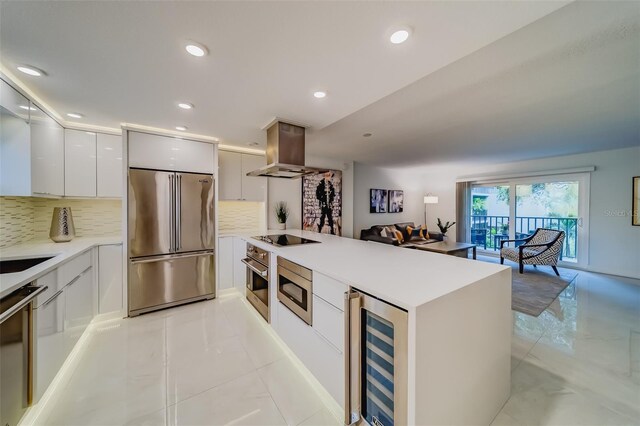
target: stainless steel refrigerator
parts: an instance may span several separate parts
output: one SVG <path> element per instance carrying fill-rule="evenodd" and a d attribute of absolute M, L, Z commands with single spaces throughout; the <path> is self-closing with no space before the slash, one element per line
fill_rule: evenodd
<path fill-rule="evenodd" d="M 131 316 L 188 302 L 215 297 L 214 249 L 215 245 L 214 224 L 214 180 L 212 175 L 130 168 L 129 173 L 128 204 L 128 244 L 129 266 L 128 293 L 128 312 Z"/>

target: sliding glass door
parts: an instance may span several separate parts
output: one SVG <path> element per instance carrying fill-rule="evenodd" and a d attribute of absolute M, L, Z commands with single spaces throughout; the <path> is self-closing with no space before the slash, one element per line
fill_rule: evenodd
<path fill-rule="evenodd" d="M 488 253 L 499 253 L 500 241 L 508 239 L 524 239 L 540 227 L 565 231 L 565 240 L 562 253 L 562 261 L 586 266 L 588 259 L 588 214 L 589 174 L 572 174 L 571 175 L 538 177 L 511 179 L 503 182 L 480 183 L 472 185 L 470 205 L 470 241 Z"/>

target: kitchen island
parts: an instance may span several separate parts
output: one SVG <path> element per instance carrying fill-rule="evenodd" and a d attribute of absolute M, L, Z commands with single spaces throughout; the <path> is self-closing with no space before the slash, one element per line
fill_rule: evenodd
<path fill-rule="evenodd" d="M 449 256 L 297 230 L 278 231 L 321 242 L 280 248 L 242 233 L 236 236 L 271 253 L 270 298 L 271 326 L 345 411 L 347 422 L 356 421 L 360 411 L 383 406 L 373 423 L 384 424 L 489 424 L 508 398 L 510 391 L 511 311 L 511 270 L 507 267 Z M 402 314 L 406 327 L 394 329 L 390 324 L 387 342 L 393 346 L 386 355 L 389 367 L 378 380 L 354 362 L 354 355 L 367 363 L 373 350 L 367 326 L 354 330 L 353 318 L 361 316 L 345 300 L 345 295 L 354 293 L 378 301 Z M 309 325 L 278 301 L 278 256 L 313 271 L 313 321 Z M 365 395 L 373 383 L 371 398 Z M 362 339 L 356 338 L 363 329 Z M 395 418 L 390 421 L 385 412 Z"/>

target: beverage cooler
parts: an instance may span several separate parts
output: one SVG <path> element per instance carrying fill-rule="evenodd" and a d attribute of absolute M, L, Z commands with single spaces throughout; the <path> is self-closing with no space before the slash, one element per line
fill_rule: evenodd
<path fill-rule="evenodd" d="M 408 337 L 407 320 L 408 316 L 406 311 L 374 297 L 356 290 L 350 290 L 346 295 L 346 355 L 345 424 L 363 425 L 367 423 L 374 426 L 407 425 L 407 341 Z"/>

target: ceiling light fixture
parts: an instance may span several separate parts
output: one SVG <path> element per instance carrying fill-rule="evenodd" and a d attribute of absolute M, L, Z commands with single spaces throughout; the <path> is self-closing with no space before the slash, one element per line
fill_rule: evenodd
<path fill-rule="evenodd" d="M 365 133 L 361 136 L 366 137 L 371 137 L 372 135 L 372 133 Z"/>
<path fill-rule="evenodd" d="M 400 44 L 406 41 L 409 37 L 411 33 L 410 29 L 406 28 L 402 28 L 393 32 L 390 37 L 390 42 L 394 44 Z"/>
<path fill-rule="evenodd" d="M 182 103 L 178 103 L 178 107 L 185 110 L 189 110 L 194 108 L 194 104 L 184 102 L 186 103 L 180 102 Z"/>
<path fill-rule="evenodd" d="M 186 131 L 187 129 L 187 127 L 185 126 L 176 126 L 175 129 L 179 131 Z"/>
<path fill-rule="evenodd" d="M 321 99 L 326 97 L 327 95 L 328 94 L 324 91 L 317 91 L 312 95 L 316 98 Z"/>
<path fill-rule="evenodd" d="M 185 47 L 186 51 L 190 54 L 197 57 L 201 57 L 206 55 L 208 53 L 208 49 L 204 45 L 192 41 L 188 41 Z"/>
<path fill-rule="evenodd" d="M 28 75 L 38 77 L 44 75 L 46 75 L 46 73 L 40 69 L 37 68 L 29 65 L 20 65 L 16 68 L 20 71 Z"/>
<path fill-rule="evenodd" d="M 69 117 L 78 119 L 83 118 L 83 114 L 77 113 L 67 113 L 66 115 Z"/>

